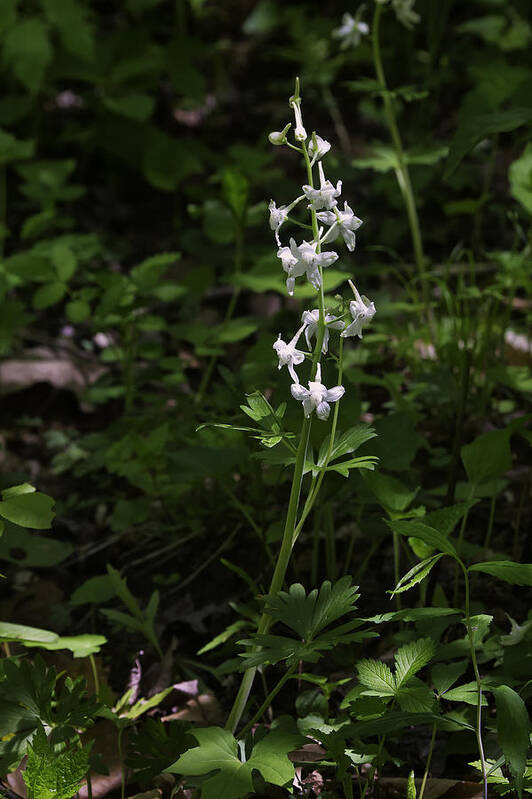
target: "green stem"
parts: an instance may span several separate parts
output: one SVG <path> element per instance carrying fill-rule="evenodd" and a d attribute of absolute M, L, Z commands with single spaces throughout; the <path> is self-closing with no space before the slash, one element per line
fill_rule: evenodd
<path fill-rule="evenodd" d="M 419 795 L 418 799 L 423 799 L 424 794 L 429 772 L 430 765 L 434 747 L 436 732 L 436 724 L 434 724 L 432 729 L 432 733 L 430 745 L 426 763 L 421 786 Z"/>
<path fill-rule="evenodd" d="M 99 679 L 95 659 L 93 654 L 90 654 L 89 657 L 92 673 L 94 685 L 94 689 L 95 695 L 97 700 L 99 700 L 100 687 L 99 683 Z"/>
<path fill-rule="evenodd" d="M 496 499 L 496 494 L 495 491 L 491 499 L 490 508 L 490 513 L 489 518 L 488 527 L 483 545 L 485 550 L 489 547 L 491 541 L 491 537 L 493 529 L 495 511 Z"/>
<path fill-rule="evenodd" d="M 383 9 L 381 5 L 376 2 L 372 30 L 373 56 L 375 69 L 378 81 L 382 88 L 385 118 L 396 154 L 398 165 L 395 171 L 398 184 L 404 200 L 409 224 L 415 260 L 421 285 L 423 301 L 427 315 L 429 307 L 428 285 L 425 268 L 425 260 L 420 226 L 415 199 L 408 168 L 390 94 L 388 89 L 381 55 L 379 35 L 380 19 Z"/>
<path fill-rule="evenodd" d="M 379 740 L 378 749 L 373 762 L 371 766 L 370 772 L 364 784 L 363 791 L 361 795 L 361 799 L 365 799 L 366 794 L 368 789 L 371 782 L 373 782 L 378 763 L 384 744 L 385 739 L 385 735 L 382 735 Z"/>
<path fill-rule="evenodd" d="M 238 739 L 243 739 L 256 722 L 260 719 L 263 714 L 284 685 L 296 670 L 297 665 L 292 665 L 285 673 L 270 692 L 258 710 L 252 718 L 238 734 Z"/>
<path fill-rule="evenodd" d="M 458 562 L 464 577 L 465 599 L 465 617 L 471 657 L 477 688 L 477 702 L 476 725 L 475 731 L 480 759 L 483 781 L 483 799 L 487 799 L 487 771 L 482 736 L 482 683 L 478 667 L 472 627 L 470 617 L 470 587 L 468 573 L 466 568 L 460 559 Z"/>
<path fill-rule="evenodd" d="M 398 535 L 394 530 L 393 532 L 393 545 L 394 567 L 394 571 L 395 587 L 399 583 L 400 577 L 400 553 Z M 400 595 L 396 593 L 395 597 L 396 603 L 396 608 L 398 612 L 401 608 L 401 604 Z"/>

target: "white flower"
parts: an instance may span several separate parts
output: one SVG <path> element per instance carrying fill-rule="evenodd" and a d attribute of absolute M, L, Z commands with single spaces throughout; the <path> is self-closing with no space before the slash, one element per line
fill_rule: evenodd
<path fill-rule="evenodd" d="M 415 0 L 392 0 L 392 5 L 398 20 L 406 27 L 410 29 L 421 19 L 420 15 L 411 8 L 414 4 Z"/>
<path fill-rule="evenodd" d="M 297 332 L 288 344 L 281 339 L 281 334 L 278 335 L 278 339 L 274 342 L 273 347 L 277 354 L 279 359 L 278 369 L 282 368 L 285 364 L 295 384 L 299 384 L 299 380 L 294 368 L 294 366 L 302 363 L 305 358 L 305 353 L 296 349 L 297 342 L 304 329 L 304 324 Z"/>
<path fill-rule="evenodd" d="M 278 232 L 283 223 L 285 222 L 289 212 L 288 208 L 285 206 L 280 206 L 278 209 L 274 200 L 271 200 L 269 204 L 270 220 L 269 218 L 270 227 L 274 232 L 277 243 L 280 247 L 280 241 Z"/>
<path fill-rule="evenodd" d="M 307 133 L 303 125 L 301 109 L 300 104 L 301 102 L 299 98 L 290 98 L 290 104 L 294 112 L 295 120 L 294 138 L 298 141 L 305 141 L 307 138 Z"/>
<path fill-rule="evenodd" d="M 306 341 L 309 349 L 311 349 L 310 339 L 317 333 L 319 322 L 319 309 L 303 311 L 302 320 L 304 324 Z M 332 315 L 326 312 L 324 321 L 326 326 L 322 346 L 322 353 L 327 353 L 330 334 L 328 328 L 342 329 L 344 325 L 342 321 Z"/>
<path fill-rule="evenodd" d="M 290 240 L 290 248 L 283 247 L 277 252 L 283 263 L 283 269 L 288 273 L 287 286 L 289 294 L 293 294 L 295 282 L 295 278 L 306 274 L 309 281 L 316 289 L 320 289 L 321 281 L 320 268 L 325 268 L 335 262 L 338 258 L 338 254 L 333 251 L 328 251 L 320 253 L 317 252 L 317 242 L 313 241 L 311 242 L 303 241 L 301 245 L 296 245 L 295 241 L 292 237 Z M 289 249 L 291 260 L 285 251 Z"/>
<path fill-rule="evenodd" d="M 332 32 L 332 36 L 341 40 L 341 49 L 345 49 L 351 46 L 355 47 L 358 46 L 363 35 L 369 34 L 369 26 L 364 22 L 359 19 L 364 7 L 362 6 L 354 18 L 350 13 L 345 13 L 342 18 L 342 22 L 341 26 Z"/>
<path fill-rule="evenodd" d="M 370 323 L 376 312 L 374 303 L 369 301 L 368 297 L 361 296 L 352 281 L 348 281 L 351 288 L 355 296 L 355 301 L 351 301 L 349 306 L 350 312 L 353 318 L 353 322 L 341 333 L 341 337 L 357 336 L 362 339 L 362 329 Z"/>
<path fill-rule="evenodd" d="M 331 226 L 325 235 L 323 241 L 334 241 L 340 233 L 349 251 L 353 251 L 355 247 L 356 241 L 355 231 L 363 224 L 362 220 L 355 216 L 347 202 L 344 202 L 344 211 L 339 211 L 337 207 L 332 211 L 325 211 L 317 213 L 317 218 L 322 222 Z"/>
<path fill-rule="evenodd" d="M 303 402 L 303 409 L 306 417 L 309 417 L 315 408 L 318 419 L 327 420 L 330 413 L 330 407 L 329 403 L 338 401 L 345 392 L 344 386 L 338 386 L 328 389 L 321 383 L 321 364 L 318 364 L 316 374 L 314 381 L 309 381 L 309 390 L 297 383 L 292 384 L 291 389 L 292 396 L 297 400 Z"/>
<path fill-rule="evenodd" d="M 331 148 L 331 144 L 316 133 L 313 133 L 309 144 L 308 151 L 309 155 L 312 159 L 311 166 L 314 165 L 315 161 L 321 159 Z"/>
<path fill-rule="evenodd" d="M 268 136 L 270 143 L 276 146 L 280 146 L 287 143 L 287 133 L 291 126 L 291 123 L 288 123 L 282 131 L 272 131 Z"/>
<path fill-rule="evenodd" d="M 342 180 L 338 181 L 336 189 L 330 181 L 325 179 L 322 163 L 320 160 L 318 167 L 320 178 L 320 189 L 315 189 L 308 185 L 304 185 L 302 189 L 305 195 L 310 202 L 309 207 L 318 210 L 322 208 L 329 210 L 336 206 L 337 202 L 336 198 L 341 195 Z"/>

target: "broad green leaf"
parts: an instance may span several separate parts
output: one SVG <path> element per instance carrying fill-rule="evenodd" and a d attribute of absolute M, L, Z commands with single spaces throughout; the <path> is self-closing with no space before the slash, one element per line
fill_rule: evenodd
<path fill-rule="evenodd" d="M 456 681 L 466 670 L 469 663 L 465 660 L 441 664 L 438 664 L 432 667 L 431 675 L 434 686 L 439 695 L 443 695 Z"/>
<path fill-rule="evenodd" d="M 0 502 L 0 516 L 20 526 L 35 529 L 50 529 L 54 516 L 53 506 L 55 501 L 47 495 L 39 492 L 34 492 L 21 495 L 13 496 L 6 500 Z"/>
<path fill-rule="evenodd" d="M 36 534 L 25 528 L 16 526 L 12 524 L 8 524 L 0 541 L 0 558 L 21 567 L 30 568 L 40 568 L 54 566 L 66 559 L 73 552 L 73 545 L 68 542 L 59 540 L 52 537 Z"/>
<path fill-rule="evenodd" d="M 416 640 L 401 647 L 395 655 L 395 661 L 396 667 L 395 672 L 396 686 L 399 688 L 404 685 L 407 681 L 429 662 L 433 656 L 435 651 L 435 645 L 433 639 L 427 638 Z"/>
<path fill-rule="evenodd" d="M 26 18 L 12 26 L 4 36 L 3 50 L 4 59 L 19 81 L 28 89 L 31 94 L 36 94 L 40 88 L 46 68 L 52 57 L 52 48 L 49 41 L 46 25 L 37 17 L 26 17 Z"/>
<path fill-rule="evenodd" d="M 98 575 L 90 578 L 76 588 L 70 598 L 70 604 L 77 606 L 85 604 L 102 603 L 107 601 L 115 596 L 115 589 L 114 584 L 109 575 Z"/>
<path fill-rule="evenodd" d="M 475 682 L 470 682 L 450 689 L 446 692 L 443 697 L 446 700 L 451 701 L 462 702 L 474 706 L 478 706 L 478 689 Z M 487 705 L 487 702 L 484 696 L 482 696 L 482 705 Z"/>
<path fill-rule="evenodd" d="M 503 685 L 494 689 L 496 704 L 497 734 L 500 745 L 510 772 L 514 778 L 517 789 L 520 796 L 522 792 L 526 761 L 529 744 L 529 722 L 527 710 L 524 702 L 517 692 L 508 686 Z"/>
<path fill-rule="evenodd" d="M 468 502 L 462 502 L 451 506 L 440 508 L 425 515 L 423 521 L 444 535 L 449 536 L 453 531 L 458 523 L 463 517 L 466 512 L 474 503 Z"/>
<path fill-rule="evenodd" d="M 72 652 L 74 658 L 83 658 L 100 652 L 101 648 L 108 641 L 104 636 L 95 634 L 81 634 L 74 636 L 56 636 L 57 640 L 44 642 L 24 641 L 24 645 L 28 647 L 37 647 L 51 651 L 62 650 L 68 650 Z"/>
<path fill-rule="evenodd" d="M 387 521 L 388 526 L 395 532 L 406 537 L 414 537 L 420 539 L 440 552 L 457 557 L 456 549 L 450 540 L 435 529 L 425 524 L 419 520 L 415 519 L 410 521 L 401 520 L 391 521 Z"/>
<path fill-rule="evenodd" d="M 231 343 L 243 340 L 253 334 L 258 329 L 258 324 L 254 319 L 243 317 L 231 320 L 220 325 L 211 331 L 214 341 L 222 343 Z"/>
<path fill-rule="evenodd" d="M 154 98 L 146 94 L 136 93 L 132 93 L 121 97 L 108 97 L 104 98 L 104 103 L 107 108 L 113 112 L 136 120 L 140 122 L 147 121 L 152 115 L 155 104 Z"/>
<path fill-rule="evenodd" d="M 378 473 L 373 473 L 366 476 L 365 479 L 380 505 L 387 510 L 395 512 L 402 512 L 408 507 L 415 497 L 420 487 L 418 487 L 412 490 L 396 478 L 391 476 Z"/>
<path fill-rule="evenodd" d="M 89 303 L 83 300 L 74 300 L 67 303 L 65 309 L 68 319 L 75 324 L 85 321 L 91 315 L 91 307 Z"/>
<path fill-rule="evenodd" d="M 395 679 L 389 667 L 380 661 L 375 659 L 365 659 L 358 662 L 356 665 L 359 681 L 368 689 L 380 696 L 391 696 L 395 695 L 396 687 Z"/>
<path fill-rule="evenodd" d="M 63 283 L 68 282 L 75 272 L 77 267 L 77 261 L 76 257 L 70 248 L 62 244 L 57 244 L 52 250 L 51 257 L 59 280 Z"/>
<path fill-rule="evenodd" d="M 33 307 L 37 310 L 42 310 L 58 303 L 64 296 L 66 292 L 66 285 L 60 281 L 55 281 L 53 282 L 44 284 L 37 289 L 34 294 L 32 300 Z"/>
<path fill-rule="evenodd" d="M 16 161 L 33 157 L 34 151 L 34 142 L 30 140 L 20 140 L 7 131 L 0 129 L 0 165 L 6 164 L 12 161 Z"/>
<path fill-rule="evenodd" d="M 94 32 L 90 20 L 87 6 L 79 0 L 43 0 L 44 11 L 48 20 L 59 32 L 64 47 L 73 54 L 87 60 L 92 59 L 94 44 Z"/>
<path fill-rule="evenodd" d="M 202 799 L 242 799 L 253 791 L 252 773 L 254 769 L 258 770 L 266 782 L 283 787 L 294 779 L 294 767 L 286 755 L 300 743 L 300 737 L 280 731 L 269 732 L 253 748 L 250 756 L 245 763 L 238 758 L 238 743 L 230 732 L 217 727 L 192 730 L 191 734 L 197 739 L 199 746 L 185 752 L 167 771 L 183 776 L 198 776 L 216 771 L 215 775 L 202 782 Z"/>
<path fill-rule="evenodd" d="M 222 184 L 224 197 L 226 201 L 231 208 L 237 219 L 242 220 L 244 216 L 248 200 L 249 185 L 249 181 L 244 175 L 233 168 L 228 168 L 223 171 L 222 176 Z"/>
<path fill-rule="evenodd" d="M 432 691 L 426 685 L 416 685 L 414 686 L 404 686 L 398 689 L 395 695 L 397 701 L 402 711 L 409 713 L 428 713 L 434 710 L 435 702 L 435 697 Z"/>
<path fill-rule="evenodd" d="M 462 160 L 474 147 L 480 141 L 490 135 L 498 133 L 511 131 L 532 122 L 532 108 L 523 108 L 515 107 L 478 116 L 469 116 L 463 121 L 452 139 L 446 166 L 445 177 L 450 176 L 460 164 Z"/>
<path fill-rule="evenodd" d="M 491 575 L 511 584 L 526 586 L 532 586 L 532 564 L 523 564 L 510 561 L 494 561 L 490 562 L 477 563 L 469 567 L 468 571 L 479 571 Z"/>
<path fill-rule="evenodd" d="M 41 724 L 37 730 L 28 753 L 27 765 L 23 775 L 24 781 L 28 789 L 28 799 L 71 799 L 79 789 L 88 769 L 90 745 L 78 748 L 74 747 L 58 752 L 49 743 L 44 729 Z"/>
<path fill-rule="evenodd" d="M 130 274 L 131 279 L 139 290 L 144 291 L 155 289 L 160 285 L 161 278 L 168 268 L 176 263 L 182 255 L 178 252 L 174 251 L 172 252 L 164 252 L 153 255 L 144 260 L 139 264 L 131 269 Z M 181 287 L 181 293 L 185 290 Z"/>
<path fill-rule="evenodd" d="M 26 482 L 25 483 L 10 487 L 1 491 L 2 499 L 4 501 L 16 496 L 24 495 L 29 493 L 33 493 L 36 491 L 35 487 L 30 484 Z"/>
<path fill-rule="evenodd" d="M 405 574 L 397 584 L 394 590 L 388 592 L 394 595 L 406 591 L 422 581 L 428 575 L 435 564 L 443 555 L 441 552 L 428 558 L 418 563 Z"/>
<path fill-rule="evenodd" d="M 23 642 L 32 641 L 39 644 L 46 643 L 52 643 L 58 640 L 59 636 L 55 633 L 50 631 L 31 627 L 24 625 L 14 624 L 6 622 L 0 622 L 0 639 L 4 641 L 19 641 Z"/>
<path fill-rule="evenodd" d="M 526 147 L 521 156 L 511 164 L 508 173 L 511 193 L 515 199 L 519 201 L 528 212 L 532 215 L 532 143 L 529 142 Z"/>
<path fill-rule="evenodd" d="M 481 435 L 469 444 L 465 445 L 461 448 L 461 456 L 470 483 L 476 486 L 486 482 L 500 478 L 511 468 L 512 460 L 509 442 L 511 430 L 507 429 L 491 431 Z"/>

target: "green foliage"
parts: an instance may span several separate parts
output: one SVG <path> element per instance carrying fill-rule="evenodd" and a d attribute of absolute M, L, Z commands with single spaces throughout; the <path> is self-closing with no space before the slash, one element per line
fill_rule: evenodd
<path fill-rule="evenodd" d="M 511 774 L 514 779 L 518 794 L 522 796 L 523 781 L 526 765 L 526 758 L 529 747 L 529 729 L 530 725 L 525 703 L 518 693 L 509 686 L 501 685 L 494 690 L 497 713 L 497 734 L 499 743 Z"/>
<path fill-rule="evenodd" d="M 27 765 L 23 775 L 28 791 L 28 799 L 69 799 L 77 793 L 86 774 L 88 769 L 90 746 L 71 747 L 63 751 L 57 752 L 55 748 L 49 744 L 44 728 L 40 725 L 37 730 L 28 753 Z"/>
<path fill-rule="evenodd" d="M 193 734 L 200 746 L 187 750 L 167 771 L 186 776 L 199 776 L 217 772 L 202 783 L 202 799 L 241 799 L 253 790 L 252 771 L 257 770 L 266 781 L 274 785 L 285 786 L 294 779 L 294 766 L 288 758 L 288 753 L 296 747 L 300 740 L 298 735 L 277 730 L 268 733 L 254 744 L 250 756 L 243 762 L 238 755 L 238 743 L 229 731 L 216 727 L 193 730 Z"/>
<path fill-rule="evenodd" d="M 34 529 L 49 529 L 54 515 L 54 499 L 37 491 L 27 483 L 22 486 L 18 486 L 2 491 L 2 501 L 0 501 L 0 516 L 17 525 Z"/>

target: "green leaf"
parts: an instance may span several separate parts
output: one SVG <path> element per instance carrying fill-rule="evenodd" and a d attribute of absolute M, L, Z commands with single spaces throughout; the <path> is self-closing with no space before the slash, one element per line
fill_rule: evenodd
<path fill-rule="evenodd" d="M 72 652 L 74 658 L 83 658 L 100 652 L 101 648 L 108 641 L 104 636 L 95 634 L 82 634 L 74 636 L 56 636 L 57 640 L 40 642 L 24 640 L 24 645 L 28 647 L 37 647 L 45 649 L 49 651 L 64 650 L 68 650 Z"/>
<path fill-rule="evenodd" d="M 479 571 L 493 576 L 515 585 L 532 586 L 532 564 L 523 564 L 510 561 L 492 561 L 490 562 L 477 563 L 469 567 L 468 571 Z"/>
<path fill-rule="evenodd" d="M 3 49 L 4 60 L 11 69 L 19 81 L 28 89 L 31 94 L 36 94 L 40 88 L 44 75 L 45 70 L 52 57 L 52 48 L 49 41 L 46 26 L 38 17 L 29 17 L 19 22 L 11 27 L 4 36 Z"/>
<path fill-rule="evenodd" d="M 53 508 L 55 501 L 47 495 L 39 492 L 35 492 L 10 497 L 9 499 L 0 502 L 0 516 L 20 526 L 35 529 L 47 529 L 51 528 L 51 523 L 54 517 L 54 512 Z"/>
<path fill-rule="evenodd" d="M 388 591 L 393 595 L 406 591 L 422 581 L 428 575 L 435 564 L 444 555 L 441 553 L 430 557 L 418 563 L 407 572 L 400 580 L 393 591 Z"/>
<path fill-rule="evenodd" d="M 200 172 L 202 168 L 201 163 L 194 153 L 190 144 L 169 135 L 154 127 L 149 127 L 146 134 L 146 140 L 143 155 L 142 167 L 146 178 L 154 187 L 163 191 L 174 191 L 181 180 L 191 174 Z"/>
<path fill-rule="evenodd" d="M 419 713 L 430 712 L 434 709 L 435 703 L 435 697 L 433 693 L 427 686 L 420 684 L 421 685 L 408 686 L 402 687 L 398 689 L 395 695 L 400 707 L 402 711 L 409 713 Z"/>
<path fill-rule="evenodd" d="M 443 697 L 445 700 L 458 702 L 462 702 L 474 706 L 478 706 L 478 688 L 476 682 L 470 682 L 450 689 L 446 692 Z M 487 705 L 487 702 L 484 696 L 482 696 L 482 706 Z"/>
<path fill-rule="evenodd" d="M 307 596 L 304 588 L 300 583 L 291 585 L 288 592 L 280 591 L 277 595 L 267 597 L 265 607 L 266 611 L 275 621 L 283 623 L 295 632 L 305 641 L 313 639 L 325 628 L 343 616 L 352 613 L 356 610 L 356 601 L 360 596 L 357 592 L 358 586 L 351 585 L 351 576 L 345 576 L 333 584 L 329 581 L 325 581 L 319 589 L 313 589 Z"/>
<path fill-rule="evenodd" d="M 419 520 L 415 519 L 410 521 L 401 520 L 391 521 L 387 521 L 388 526 L 395 532 L 406 537 L 414 537 L 420 539 L 435 549 L 456 558 L 457 554 L 455 547 L 450 540 L 435 529 L 425 524 Z"/>
<path fill-rule="evenodd" d="M 0 164 L 6 164 L 10 162 L 31 158 L 34 152 L 34 142 L 31 140 L 19 140 L 10 133 L 0 129 Z"/>
<path fill-rule="evenodd" d="M 198 742 L 199 746 L 185 752 L 167 771 L 186 776 L 197 776 L 216 771 L 215 775 L 202 782 L 202 799 L 242 799 L 253 791 L 252 773 L 254 769 L 258 770 L 266 782 L 282 787 L 294 779 L 294 767 L 286 755 L 301 741 L 299 736 L 275 730 L 266 734 L 253 748 L 250 756 L 245 763 L 238 758 L 238 743 L 229 731 L 216 727 L 210 727 L 191 731 Z"/>
<path fill-rule="evenodd" d="M 53 247 L 51 254 L 51 258 L 56 270 L 59 281 L 63 283 L 67 283 L 76 271 L 77 265 L 77 260 L 72 250 L 68 247 L 62 244 L 58 244 Z"/>
<path fill-rule="evenodd" d="M 67 303 L 65 309 L 68 319 L 75 324 L 85 321 L 91 315 L 91 307 L 89 303 L 83 300 L 74 300 Z"/>
<path fill-rule="evenodd" d="M 498 133 L 511 131 L 532 122 L 532 108 L 523 108 L 516 107 L 478 116 L 468 116 L 459 127 L 451 143 L 444 177 L 449 177 L 459 165 L 463 159 L 473 148 L 480 141 L 490 135 Z"/>
<path fill-rule="evenodd" d="M 155 694 L 148 699 L 143 698 L 139 700 L 127 710 L 126 714 L 129 719 L 136 719 L 148 711 L 158 706 L 166 696 L 174 690 L 174 686 L 170 686 Z"/>
<path fill-rule="evenodd" d="M 70 604 L 77 606 L 92 603 L 103 603 L 115 596 L 115 589 L 112 579 L 107 575 L 100 575 L 88 579 L 77 588 L 75 590 L 70 598 Z"/>
<path fill-rule="evenodd" d="M 526 147 L 521 156 L 511 164 L 508 173 L 511 192 L 514 198 L 519 201 L 528 212 L 532 215 L 532 144 L 530 141 Z"/>
<path fill-rule="evenodd" d="M 6 622 L 0 622 L 0 639 L 4 641 L 20 641 L 24 643 L 29 642 L 35 642 L 39 644 L 46 643 L 52 643 L 58 640 L 58 635 L 50 631 L 18 624 L 14 624 Z"/>
<path fill-rule="evenodd" d="M 242 220 L 244 217 L 248 200 L 249 182 L 245 176 L 233 168 L 228 168 L 223 171 L 222 176 L 222 184 L 224 197 L 226 201 L 231 208 L 237 219 Z"/>
<path fill-rule="evenodd" d="M 32 299 L 33 308 L 37 310 L 42 310 L 51 306 L 59 302 L 65 294 L 66 290 L 66 285 L 58 280 L 39 287 L 35 292 Z"/>
<path fill-rule="evenodd" d="M 244 620 L 237 620 L 203 646 L 197 653 L 198 656 L 208 652 L 226 642 L 238 632 L 248 626 L 248 622 Z"/>
<path fill-rule="evenodd" d="M 365 469 L 371 471 L 375 470 L 378 459 L 376 456 L 362 456 L 355 458 L 328 466 L 327 471 L 334 471 L 345 477 L 349 477 L 349 471 L 353 469 Z"/>
<path fill-rule="evenodd" d="M 445 694 L 462 674 L 465 672 L 469 663 L 465 660 L 463 661 L 458 661 L 442 664 L 438 664 L 433 667 L 431 673 L 433 685 L 440 696 Z"/>
<path fill-rule="evenodd" d="M 94 42 L 94 32 L 89 20 L 89 11 L 79 0 L 44 0 L 43 5 L 46 16 L 50 23 L 58 29 L 64 47 L 73 54 L 86 60 L 90 60 L 93 56 Z"/>
<path fill-rule="evenodd" d="M 336 460 L 344 455 L 353 453 L 363 444 L 377 435 L 373 428 L 364 424 L 357 424 L 343 433 L 337 433 L 334 444 L 331 449 L 329 460 L 330 462 Z M 324 465 L 329 447 L 330 439 L 330 434 L 324 438 L 319 451 L 317 465 L 322 466 Z"/>
<path fill-rule="evenodd" d="M 120 97 L 108 97 L 104 98 L 104 105 L 113 112 L 141 122 L 146 121 L 152 116 L 155 104 L 154 98 L 147 94 L 133 93 Z"/>
<path fill-rule="evenodd" d="M 379 696 L 394 696 L 396 691 L 396 685 L 394 676 L 388 666 L 380 661 L 375 659 L 365 659 L 358 662 L 356 665 L 359 681 L 367 688 Z"/>
<path fill-rule="evenodd" d="M 413 769 L 409 774 L 407 784 L 407 799 L 417 799 L 417 793 L 415 783 L 415 775 Z"/>
<path fill-rule="evenodd" d="M 394 512 L 402 512 L 408 507 L 415 497 L 420 487 L 418 487 L 412 490 L 396 478 L 391 476 L 378 473 L 372 473 L 371 475 L 367 475 L 365 479 L 380 505 L 385 509 Z"/>
<path fill-rule="evenodd" d="M 26 768 L 22 775 L 28 789 L 28 799 L 70 799 L 77 793 L 88 770 L 89 754 L 91 746 L 79 747 L 73 747 L 58 753 L 54 749 L 48 742 L 43 726 L 39 725 L 29 750 Z"/>
<path fill-rule="evenodd" d="M 509 444 L 511 429 L 492 431 L 482 434 L 469 444 L 465 445 L 461 448 L 461 456 L 469 481 L 475 486 L 501 477 L 512 467 L 512 458 Z"/>
<path fill-rule="evenodd" d="M 529 722 L 527 710 L 523 699 L 510 687 L 503 685 L 494 689 L 496 704 L 497 734 L 500 745 L 510 772 L 514 778 L 517 789 L 520 797 L 522 793 L 527 754 L 529 743 Z"/>
<path fill-rule="evenodd" d="M 18 496 L 24 495 L 29 493 L 33 493 L 36 491 L 35 487 L 30 484 L 26 482 L 25 483 L 10 487 L 1 491 L 2 500 L 7 500 L 13 497 Z"/>
<path fill-rule="evenodd" d="M 414 675 L 430 661 L 434 654 L 435 650 L 435 645 L 433 639 L 427 638 L 417 640 L 407 644 L 400 648 L 395 655 L 395 662 L 396 666 L 395 675 L 397 688 L 401 687 Z"/>

